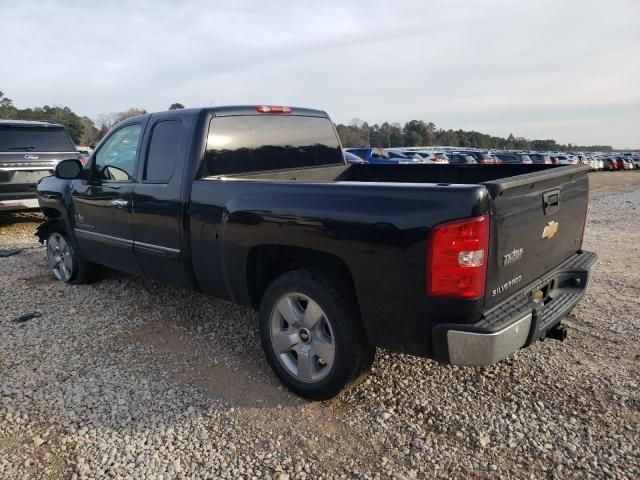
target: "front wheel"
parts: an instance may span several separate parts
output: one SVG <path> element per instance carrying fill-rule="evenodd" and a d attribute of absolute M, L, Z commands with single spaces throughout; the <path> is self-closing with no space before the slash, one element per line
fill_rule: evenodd
<path fill-rule="evenodd" d="M 323 400 L 333 397 L 350 384 L 354 383 L 370 369 L 376 351 L 368 342 L 352 299 L 348 296 L 349 289 L 340 278 L 323 272 L 293 271 L 284 274 L 271 284 L 263 297 L 260 308 L 260 331 L 262 346 L 270 366 L 285 386 L 302 397 L 313 400 Z"/>
<path fill-rule="evenodd" d="M 74 244 L 65 231 L 61 228 L 52 228 L 49 233 L 46 242 L 47 259 L 54 278 L 65 283 L 76 284 L 87 283 L 89 279 L 88 270 L 89 265 L 84 259 L 80 257 Z"/>

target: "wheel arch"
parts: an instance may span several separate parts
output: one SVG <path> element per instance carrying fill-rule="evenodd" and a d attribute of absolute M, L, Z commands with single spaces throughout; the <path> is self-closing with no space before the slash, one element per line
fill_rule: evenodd
<path fill-rule="evenodd" d="M 36 229 L 35 235 L 37 236 L 40 243 L 43 245 L 53 228 L 62 228 L 69 234 L 68 230 L 64 221 L 59 212 L 55 210 L 51 209 L 42 209 L 45 216 L 43 221 Z"/>
<path fill-rule="evenodd" d="M 358 306 L 355 284 L 351 270 L 345 261 L 336 255 L 319 250 L 281 245 L 262 245 L 252 248 L 247 257 L 246 270 L 246 277 L 249 297 L 252 306 L 257 309 L 268 286 L 278 277 L 286 272 L 304 269 L 323 270 L 339 276 L 344 279 L 346 287 L 354 300 L 356 307 Z"/>

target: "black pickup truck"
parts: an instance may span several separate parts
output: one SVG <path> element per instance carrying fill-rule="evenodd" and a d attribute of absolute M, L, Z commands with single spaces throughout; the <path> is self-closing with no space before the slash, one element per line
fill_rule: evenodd
<path fill-rule="evenodd" d="M 583 296 L 596 254 L 581 250 L 588 200 L 587 166 L 525 165 L 346 165 L 334 126 L 324 111 L 268 105 L 178 110 L 130 118 L 115 126 L 96 148 L 86 169 L 75 159 L 61 162 L 53 175 L 38 184 L 38 199 L 46 218 L 37 233 L 47 245 L 47 257 L 55 278 L 68 283 L 87 282 L 97 264 L 188 288 L 258 309 L 261 340 L 268 362 L 284 384 L 299 395 L 316 400 L 331 397 L 369 371 L 377 346 L 460 365 L 485 365 L 499 361 L 520 348 L 545 337 L 563 338 L 566 330 L 559 322 Z"/>

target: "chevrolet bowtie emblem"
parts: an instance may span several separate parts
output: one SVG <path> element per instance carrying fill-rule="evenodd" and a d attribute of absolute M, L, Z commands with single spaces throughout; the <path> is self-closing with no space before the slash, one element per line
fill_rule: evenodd
<path fill-rule="evenodd" d="M 550 221 L 545 227 L 542 234 L 542 238 L 551 238 L 555 235 L 558 230 L 559 223 L 554 221 Z"/>

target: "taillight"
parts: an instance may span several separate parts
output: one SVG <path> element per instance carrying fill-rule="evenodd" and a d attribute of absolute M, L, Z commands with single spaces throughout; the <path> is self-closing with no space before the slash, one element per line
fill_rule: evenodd
<path fill-rule="evenodd" d="M 476 299 L 484 296 L 488 254 L 490 223 L 490 215 L 484 215 L 445 223 L 435 226 L 431 232 L 427 247 L 426 293 L 435 296 L 443 296 L 470 299 Z"/>
<path fill-rule="evenodd" d="M 292 107 L 286 106 L 261 105 L 257 106 L 256 107 L 256 111 L 260 112 L 261 113 L 291 113 L 292 111 Z"/>

